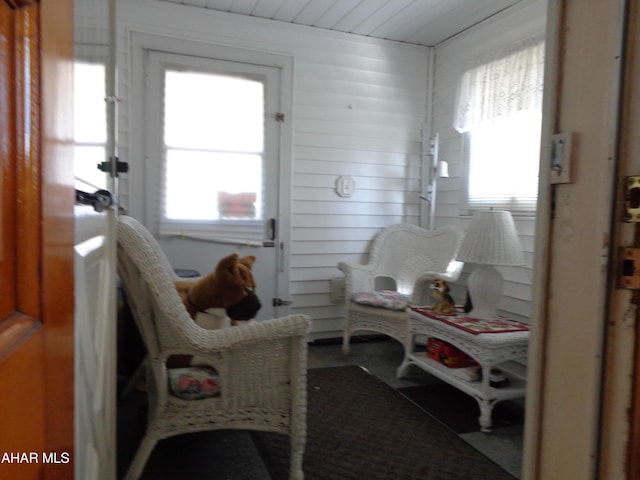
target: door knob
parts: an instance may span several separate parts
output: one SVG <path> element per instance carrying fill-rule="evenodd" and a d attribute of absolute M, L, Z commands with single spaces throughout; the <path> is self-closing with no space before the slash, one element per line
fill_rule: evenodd
<path fill-rule="evenodd" d="M 291 305 L 294 303 L 291 301 L 284 300 L 280 298 L 274 298 L 273 301 L 272 305 L 275 307 L 282 306 L 286 306 Z"/>

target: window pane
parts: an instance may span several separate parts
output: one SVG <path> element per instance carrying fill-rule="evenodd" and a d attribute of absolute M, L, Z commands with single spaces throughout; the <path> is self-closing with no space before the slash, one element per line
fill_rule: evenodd
<path fill-rule="evenodd" d="M 177 220 L 218 220 L 223 218 L 262 219 L 262 159 L 260 155 L 167 149 L 166 178 L 165 214 L 168 219 Z"/>
<path fill-rule="evenodd" d="M 537 112 L 522 112 L 514 116 L 483 123 L 472 128 L 469 133 L 469 172 L 468 191 L 470 207 L 499 207 L 514 210 L 534 210 L 537 196 L 541 122 L 541 115 Z"/>
<path fill-rule="evenodd" d="M 176 147 L 250 153 L 262 153 L 264 141 L 264 88 L 262 82 L 238 77 L 202 73 L 169 71 L 165 74 L 165 111 L 164 116 L 165 126 L 164 139 L 167 147 Z"/>
<path fill-rule="evenodd" d="M 78 62 L 74 64 L 74 139 L 76 143 L 106 143 L 106 137 L 107 129 L 106 125 L 105 82 L 105 66 L 101 64 L 84 63 Z"/>
<path fill-rule="evenodd" d="M 107 189 L 107 175 L 96 167 L 97 165 L 105 161 L 105 146 L 80 146 L 76 145 L 74 148 L 74 174 L 76 178 L 98 189 Z"/>

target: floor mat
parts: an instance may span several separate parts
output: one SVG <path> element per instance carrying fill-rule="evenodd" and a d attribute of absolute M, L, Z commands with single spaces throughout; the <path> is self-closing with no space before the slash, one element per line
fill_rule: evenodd
<path fill-rule="evenodd" d="M 398 392 L 363 369 L 356 366 L 311 369 L 308 373 L 307 441 L 303 467 L 306 480 L 400 480 L 404 479 L 437 480 L 512 480 L 514 477 L 483 455 Z M 289 438 L 284 435 L 253 431 L 253 438 L 274 480 L 288 478 L 289 460 Z"/>

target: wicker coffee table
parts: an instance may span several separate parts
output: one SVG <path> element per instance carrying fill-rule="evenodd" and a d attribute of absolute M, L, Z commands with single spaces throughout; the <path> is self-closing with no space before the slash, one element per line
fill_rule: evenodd
<path fill-rule="evenodd" d="M 479 425 L 483 432 L 491 431 L 493 407 L 500 401 L 525 397 L 526 383 L 525 376 L 504 371 L 508 379 L 508 385 L 497 389 L 490 385 L 490 370 L 503 362 L 526 357 L 529 339 L 529 327 L 507 319 L 501 323 L 502 329 L 490 325 L 483 334 L 483 325 L 476 326 L 480 321 L 474 319 L 464 318 L 464 314 L 452 315 L 437 314 L 421 307 L 412 307 L 407 310 L 409 321 L 409 336 L 405 348 L 406 354 L 399 371 L 402 376 L 410 365 L 415 365 L 476 399 L 480 408 Z M 482 370 L 482 380 L 469 381 L 459 378 L 453 374 L 454 369 L 426 356 L 425 351 L 415 352 L 415 338 L 418 334 L 448 342 L 469 355 L 479 364 Z"/>

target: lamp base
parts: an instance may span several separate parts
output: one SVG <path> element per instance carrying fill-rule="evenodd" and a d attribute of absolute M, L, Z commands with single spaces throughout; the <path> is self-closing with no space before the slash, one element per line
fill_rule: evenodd
<path fill-rule="evenodd" d="M 486 320 L 493 320 L 497 317 L 496 308 L 501 297 L 504 283 L 502 275 L 491 265 L 481 265 L 475 270 L 470 275 L 467 283 L 471 300 L 474 308 L 468 313 L 468 317 Z"/>

